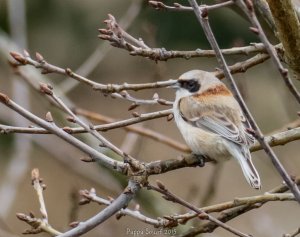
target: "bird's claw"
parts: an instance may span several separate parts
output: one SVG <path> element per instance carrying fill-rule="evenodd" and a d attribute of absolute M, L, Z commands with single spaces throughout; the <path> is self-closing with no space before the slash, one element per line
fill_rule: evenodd
<path fill-rule="evenodd" d="M 193 153 L 191 155 L 198 160 L 199 163 L 198 164 L 199 167 L 204 167 L 205 166 L 206 158 L 204 155 L 201 155 Z"/>

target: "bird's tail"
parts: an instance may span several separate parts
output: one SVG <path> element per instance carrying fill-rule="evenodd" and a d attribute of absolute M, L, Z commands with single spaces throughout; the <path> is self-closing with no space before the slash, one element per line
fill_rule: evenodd
<path fill-rule="evenodd" d="M 257 171 L 252 162 L 250 153 L 247 147 L 243 148 L 233 149 L 234 150 L 232 155 L 236 158 L 240 165 L 242 169 L 244 175 L 247 181 L 250 185 L 252 187 L 256 189 L 260 189 L 261 187 L 261 183 L 259 175 Z"/>

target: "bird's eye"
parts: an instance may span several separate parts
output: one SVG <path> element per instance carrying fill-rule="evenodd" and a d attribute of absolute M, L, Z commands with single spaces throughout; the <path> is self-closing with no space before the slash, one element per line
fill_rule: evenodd
<path fill-rule="evenodd" d="M 182 87 L 186 89 L 190 92 L 197 92 L 199 90 L 200 86 L 199 82 L 197 81 L 199 80 L 192 79 L 191 80 L 185 81 L 182 85 Z"/>

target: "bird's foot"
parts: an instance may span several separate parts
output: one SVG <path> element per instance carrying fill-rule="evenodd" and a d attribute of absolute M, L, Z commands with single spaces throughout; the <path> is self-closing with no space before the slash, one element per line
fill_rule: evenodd
<path fill-rule="evenodd" d="M 207 159 L 207 157 L 203 155 L 192 153 L 191 156 L 197 159 L 199 162 L 198 166 L 200 167 L 204 167 L 205 165 L 205 163 Z"/>

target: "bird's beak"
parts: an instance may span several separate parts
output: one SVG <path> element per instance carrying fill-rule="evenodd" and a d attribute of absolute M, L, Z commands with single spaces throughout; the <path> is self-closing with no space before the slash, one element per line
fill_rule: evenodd
<path fill-rule="evenodd" d="M 167 88 L 178 89 L 180 85 L 179 84 L 177 80 L 174 80 L 174 84 L 173 84 L 169 86 L 167 86 Z"/>

